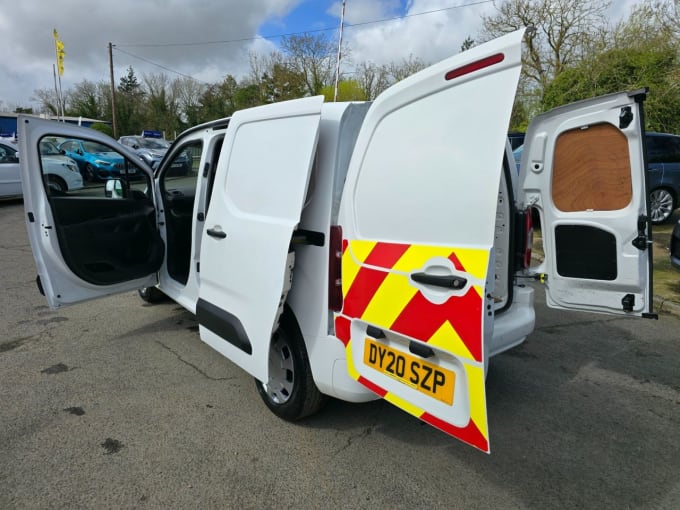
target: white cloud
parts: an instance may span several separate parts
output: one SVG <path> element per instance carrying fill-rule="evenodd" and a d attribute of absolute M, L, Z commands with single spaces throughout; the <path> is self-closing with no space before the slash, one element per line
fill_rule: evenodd
<path fill-rule="evenodd" d="M 346 0 L 345 21 L 349 24 L 362 23 L 390 17 L 396 16 L 401 4 L 400 0 Z M 340 18 L 342 2 L 336 0 L 327 11 L 329 14 Z"/>
<path fill-rule="evenodd" d="M 242 76 L 249 71 L 248 52 L 267 53 L 276 48 L 272 41 L 254 38 L 263 22 L 285 24 L 287 16 L 297 7 L 304 10 L 306 2 L 327 2 L 327 11 L 339 22 L 341 0 L 335 0 L 119 0 L 112 1 L 60 0 L 49 4 L 44 0 L 15 0 L 11 9 L 0 9 L 0 27 L 4 41 L 0 49 L 0 110 L 17 106 L 37 106 L 30 101 L 34 89 L 53 88 L 52 68 L 55 58 L 52 30 L 57 27 L 66 52 L 63 86 L 67 88 L 85 79 L 96 81 L 109 81 L 108 42 L 118 45 L 114 55 L 116 82 L 131 65 L 140 78 L 146 73 L 167 72 L 123 52 L 130 53 L 206 82 L 218 81 L 227 74 Z M 481 14 L 492 14 L 495 8 L 492 2 L 481 3 L 477 0 L 346 0 L 346 23 L 358 25 L 347 29 L 344 36 L 353 62 L 369 61 L 387 63 L 414 56 L 428 62 L 434 62 L 457 52 L 467 36 L 475 37 L 481 27 Z M 610 11 L 610 20 L 617 21 L 630 12 L 630 8 L 642 0 L 615 0 Z M 221 41 L 243 39 L 239 42 L 190 46 L 140 46 L 160 43 Z M 377 23 L 370 22 L 399 16 L 405 10 L 408 17 Z M 342 70 L 351 71 L 352 63 L 345 61 Z"/>
<path fill-rule="evenodd" d="M 478 2 L 467 0 L 454 4 L 449 0 L 411 0 L 408 5 L 407 16 L 402 19 L 381 23 L 348 28 L 346 40 L 351 49 L 352 58 L 354 62 L 369 60 L 380 64 L 395 61 L 399 61 L 412 55 L 428 62 L 434 62 L 459 52 L 462 42 L 469 36 L 474 37 L 481 27 L 481 14 L 493 13 L 493 4 L 470 5 Z M 452 5 L 462 6 L 451 9 Z"/>
<path fill-rule="evenodd" d="M 52 32 L 55 27 L 65 46 L 64 74 L 61 84 L 66 88 L 85 79 L 96 81 L 109 80 L 108 42 L 116 44 L 121 51 L 114 51 L 116 81 L 131 64 L 140 78 L 144 72 L 158 73 L 162 70 L 124 53 L 134 54 L 172 69 L 208 81 L 215 81 L 227 74 L 242 74 L 248 70 L 248 49 L 270 50 L 274 47 L 270 42 L 249 40 L 227 44 L 158 47 L 130 46 L 157 43 L 218 41 L 253 38 L 264 21 L 273 17 L 284 17 L 302 0 L 205 0 L 188 2 L 183 0 L 118 0 L 114 1 L 62 0 L 48 4 L 43 0 L 20 0 L 12 3 L 12 9 L 0 9 L 0 23 L 4 41 L 0 49 L 0 102 L 0 107 L 30 106 L 34 89 L 53 88 L 53 66 L 55 54 Z"/>

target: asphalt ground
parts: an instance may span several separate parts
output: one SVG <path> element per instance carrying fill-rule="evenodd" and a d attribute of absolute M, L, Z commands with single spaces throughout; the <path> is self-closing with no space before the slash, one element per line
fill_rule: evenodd
<path fill-rule="evenodd" d="M 358 405 L 332 400 L 320 414 L 295 425 L 276 419 L 259 400 L 252 378 L 199 341 L 195 318 L 171 301 L 150 307 L 132 292 L 51 312 L 35 288 L 35 268 L 26 235 L 21 202 L 0 202 L 1 307 L 0 326 L 0 509 L 28 508 L 281 508 L 595 508 L 676 509 L 680 507 L 680 319 L 664 313 L 657 322 L 548 310 L 539 291 L 537 329 L 521 347 L 493 359 L 486 386 L 492 454 L 488 456 L 451 438 L 382 401 Z"/>

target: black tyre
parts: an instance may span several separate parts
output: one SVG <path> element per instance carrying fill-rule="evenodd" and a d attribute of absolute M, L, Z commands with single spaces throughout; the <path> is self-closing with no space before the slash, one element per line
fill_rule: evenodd
<path fill-rule="evenodd" d="M 659 188 L 652 191 L 649 196 L 650 202 L 651 222 L 655 224 L 660 224 L 669 220 L 676 206 L 675 198 L 669 190 L 664 188 Z"/>
<path fill-rule="evenodd" d="M 64 180 L 58 176 L 52 175 L 48 175 L 48 186 L 50 190 L 54 190 L 60 192 L 64 192 L 68 190 L 68 188 Z"/>
<path fill-rule="evenodd" d="M 145 301 L 149 303 L 155 303 L 160 302 L 166 299 L 166 295 L 157 288 L 155 287 L 146 287 L 138 290 L 139 297 Z"/>
<path fill-rule="evenodd" d="M 92 165 L 91 164 L 87 164 L 85 168 L 85 179 L 89 181 L 97 181 L 98 179 L 98 175 L 96 171 Z"/>
<path fill-rule="evenodd" d="M 292 313 L 287 310 L 282 316 L 280 326 L 271 339 L 269 357 L 269 381 L 265 384 L 255 379 L 258 392 L 267 407 L 280 418 L 289 421 L 296 421 L 319 411 L 328 398 L 320 392 L 314 383 L 308 357 L 302 336 Z"/>

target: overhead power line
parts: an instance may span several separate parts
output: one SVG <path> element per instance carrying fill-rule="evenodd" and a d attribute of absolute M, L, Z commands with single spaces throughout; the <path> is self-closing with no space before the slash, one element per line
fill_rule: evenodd
<path fill-rule="evenodd" d="M 264 39 L 267 40 L 304 34 L 334 31 L 337 27 L 309 30 L 264 36 L 249 37 L 225 40 L 198 42 L 170 43 L 128 44 L 116 44 L 112 46 L 115 50 L 175 74 L 209 85 L 210 83 L 206 82 L 143 57 L 122 49 L 121 46 L 126 48 L 133 47 L 141 48 L 164 47 L 179 47 L 199 46 L 245 42 Z M 374 24 L 392 22 L 409 18 L 457 9 L 476 6 L 493 2 L 493 0 L 479 0 L 479 1 L 466 4 L 461 4 L 453 6 L 399 16 L 351 24 L 344 24 L 345 28 L 351 28 Z"/>
<path fill-rule="evenodd" d="M 141 56 L 133 54 L 127 51 L 121 49 L 116 46 L 118 45 L 113 45 L 113 49 L 120 52 L 132 57 L 143 61 L 152 65 L 156 66 L 165 70 L 182 76 L 208 85 L 211 83 L 200 80 L 194 77 L 181 72 L 175 70 Z"/>
<path fill-rule="evenodd" d="M 224 40 L 196 42 L 160 43 L 130 44 L 119 44 L 115 47 L 134 47 L 141 48 L 145 47 L 149 48 L 154 47 L 176 47 L 180 46 L 185 47 L 237 43 L 264 39 L 266 40 L 275 39 L 297 35 L 333 31 L 337 30 L 337 27 L 326 28 L 309 30 L 270 35 L 262 35 Z M 463 4 L 437 9 L 387 18 L 351 24 L 345 24 L 345 28 L 350 28 L 368 25 L 397 21 L 409 18 L 463 8 L 476 6 L 493 2 L 493 0 L 481 0 L 467 4 Z"/>

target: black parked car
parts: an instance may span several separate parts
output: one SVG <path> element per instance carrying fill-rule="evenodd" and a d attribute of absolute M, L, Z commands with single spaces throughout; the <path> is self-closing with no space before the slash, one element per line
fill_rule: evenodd
<path fill-rule="evenodd" d="M 670 134 L 649 132 L 646 137 L 649 172 L 649 190 L 651 219 L 653 223 L 663 223 L 669 219 L 676 208 L 680 206 L 679 200 L 680 196 L 680 136 Z"/>

